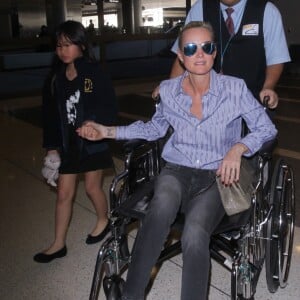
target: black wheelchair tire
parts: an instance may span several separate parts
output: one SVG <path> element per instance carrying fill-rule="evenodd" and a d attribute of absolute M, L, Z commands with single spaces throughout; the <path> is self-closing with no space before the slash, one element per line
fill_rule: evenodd
<path fill-rule="evenodd" d="M 294 180 L 292 169 L 280 158 L 276 163 L 273 173 L 270 191 L 270 206 L 274 206 L 272 212 L 268 221 L 267 228 L 266 259 L 266 278 L 268 289 L 271 293 L 275 293 L 279 286 L 283 288 L 286 286 L 288 278 L 292 253 L 294 229 L 295 211 Z"/>

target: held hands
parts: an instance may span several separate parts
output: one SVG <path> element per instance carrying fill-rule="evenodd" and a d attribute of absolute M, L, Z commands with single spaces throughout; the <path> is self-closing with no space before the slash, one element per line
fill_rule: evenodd
<path fill-rule="evenodd" d="M 80 127 L 76 130 L 79 136 L 86 139 L 93 141 L 96 141 L 101 140 L 105 138 L 115 138 L 115 127 L 109 127 L 96 123 L 92 121 L 87 121 Z"/>
<path fill-rule="evenodd" d="M 242 154 L 246 152 L 248 150 L 246 146 L 242 144 L 238 143 L 233 146 L 227 153 L 224 158 L 216 173 L 218 175 L 216 176 L 221 176 L 221 180 L 224 185 L 231 185 L 234 183 L 239 181 L 240 175 L 240 170 L 241 160 Z"/>
<path fill-rule="evenodd" d="M 56 182 L 59 176 L 59 175 L 58 171 L 61 163 L 60 157 L 57 151 L 53 150 L 48 152 L 44 159 L 44 165 L 41 171 L 41 172 L 43 176 L 46 180 L 48 184 L 54 187 L 58 186 Z"/>
<path fill-rule="evenodd" d="M 263 102 L 263 100 L 265 97 L 269 97 L 268 103 L 268 107 L 271 109 L 275 109 L 278 105 L 278 101 L 279 101 L 277 93 L 274 90 L 270 89 L 262 89 L 259 95 L 260 97 L 260 101 Z"/>

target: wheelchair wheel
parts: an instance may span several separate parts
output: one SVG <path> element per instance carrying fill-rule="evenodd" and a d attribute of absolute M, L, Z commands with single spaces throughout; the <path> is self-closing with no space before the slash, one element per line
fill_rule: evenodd
<path fill-rule="evenodd" d="M 112 263 L 108 264 L 109 261 L 110 263 L 110 257 L 111 247 L 113 240 L 112 236 L 110 238 L 105 241 L 99 250 L 95 266 L 93 278 L 90 293 L 89 300 L 96 300 L 98 299 L 101 285 L 101 281 L 103 276 L 106 272 L 106 270 L 105 269 L 109 267 Z"/>
<path fill-rule="evenodd" d="M 121 296 L 123 291 L 124 281 L 122 278 L 116 275 L 115 275 L 111 277 L 105 277 L 103 280 L 103 286 L 105 295 L 107 300 L 119 300 Z"/>
<path fill-rule="evenodd" d="M 292 253 L 294 229 L 295 213 L 295 204 L 294 185 L 293 170 L 281 159 L 277 161 L 274 169 L 272 178 L 270 194 L 270 207 L 273 209 L 267 225 L 266 261 L 266 278 L 269 291 L 273 293 L 276 292 L 279 286 L 283 288 L 287 285 L 288 278 Z"/>
<path fill-rule="evenodd" d="M 104 242 L 98 253 L 90 294 L 89 300 L 98 300 L 102 281 L 103 283 L 104 292 L 108 299 L 113 300 L 118 299 L 117 296 L 122 292 L 123 284 L 123 280 L 121 277 L 122 270 L 126 268 L 129 258 L 129 253 L 127 241 L 127 237 L 121 234 L 117 241 L 114 236 L 110 237 L 109 239 Z"/>
<path fill-rule="evenodd" d="M 256 198 L 256 202 L 254 216 L 255 220 L 254 218 L 253 225 L 254 223 L 256 227 L 255 230 L 255 234 L 252 239 L 251 237 L 250 240 L 250 247 L 249 251 L 250 256 L 250 260 L 257 269 L 261 269 L 263 265 L 265 258 L 266 243 L 265 239 L 266 233 L 266 226 L 262 226 L 258 225 L 261 224 L 264 220 L 266 216 L 265 215 L 266 210 L 265 207 L 264 195 L 262 190 L 257 192 Z"/>

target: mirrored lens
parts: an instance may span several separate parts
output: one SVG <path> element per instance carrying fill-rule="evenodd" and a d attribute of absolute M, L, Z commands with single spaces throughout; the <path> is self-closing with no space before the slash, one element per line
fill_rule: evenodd
<path fill-rule="evenodd" d="M 201 44 L 202 49 L 206 54 L 211 55 L 215 50 L 215 44 L 211 42 L 209 42 Z"/>
<path fill-rule="evenodd" d="M 189 56 L 191 56 L 195 54 L 197 50 L 197 45 L 195 44 L 190 43 L 190 44 L 185 45 L 184 48 L 184 55 Z"/>
<path fill-rule="evenodd" d="M 195 54 L 197 50 L 198 46 L 199 46 L 202 48 L 203 52 L 209 55 L 213 54 L 213 53 L 216 49 L 216 47 L 214 43 L 212 42 L 205 42 L 199 45 L 195 44 L 196 43 L 191 43 L 184 45 L 184 55 L 189 56 L 191 56 Z"/>

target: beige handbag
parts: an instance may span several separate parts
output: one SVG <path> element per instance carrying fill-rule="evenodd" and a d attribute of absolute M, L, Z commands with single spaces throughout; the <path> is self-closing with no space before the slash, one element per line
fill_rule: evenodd
<path fill-rule="evenodd" d="M 256 179 L 257 179 L 257 175 L 254 168 L 249 160 L 245 158 L 242 158 L 241 162 L 240 177 L 239 182 L 235 183 L 230 186 L 226 186 L 222 183 L 219 175 L 216 179 L 222 202 L 227 215 L 231 216 L 232 215 L 239 213 L 246 210 L 251 207 L 251 202 L 252 196 L 254 192 Z"/>

